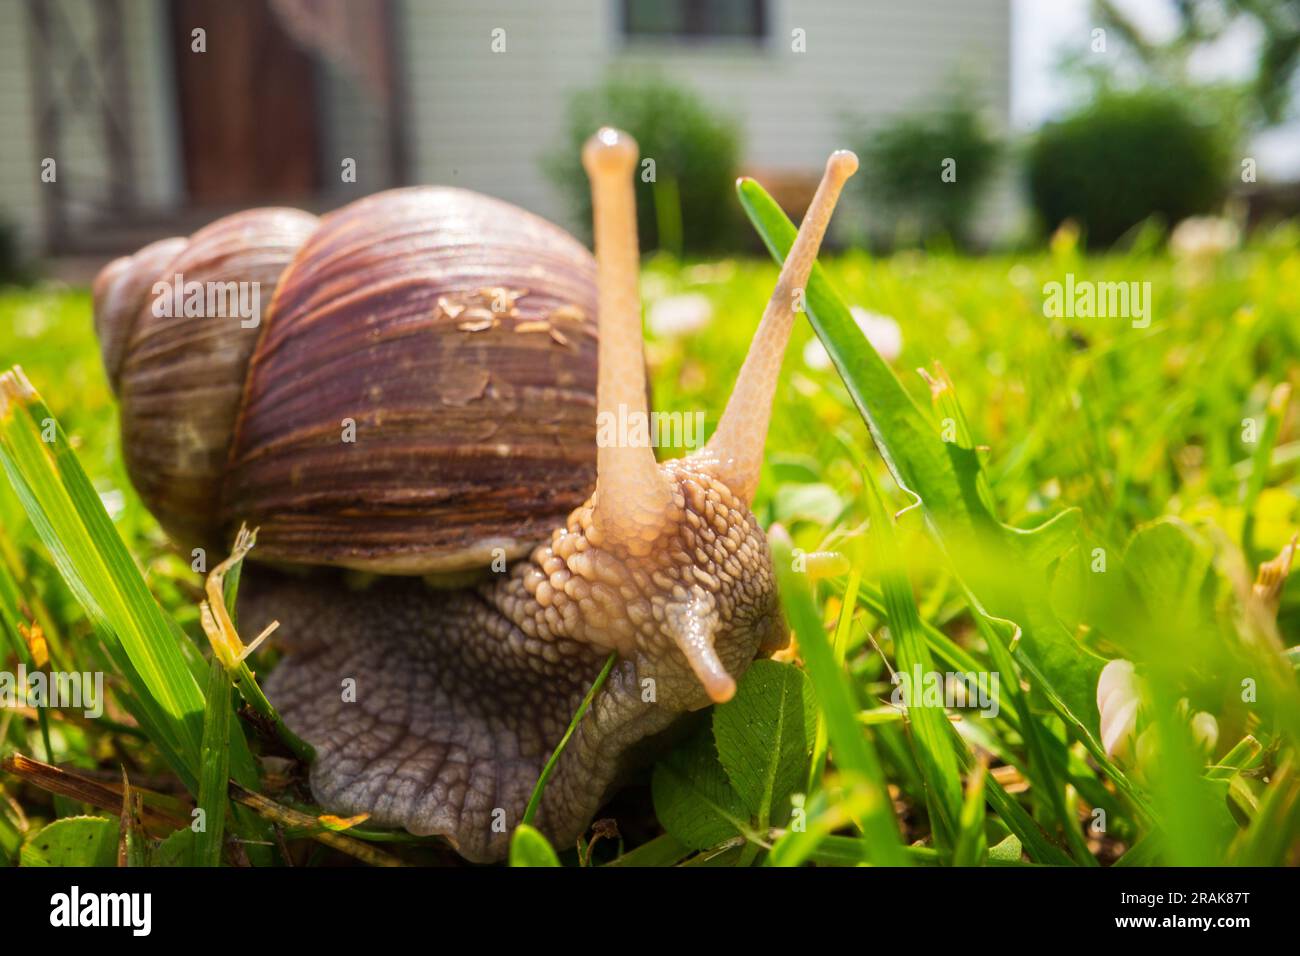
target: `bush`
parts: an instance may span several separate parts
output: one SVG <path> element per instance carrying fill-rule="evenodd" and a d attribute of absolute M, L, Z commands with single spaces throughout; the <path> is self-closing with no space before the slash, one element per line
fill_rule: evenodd
<path fill-rule="evenodd" d="M 590 229 L 591 211 L 588 180 L 580 162 L 581 145 L 598 127 L 610 125 L 624 129 L 636 138 L 643 158 L 654 160 L 654 182 L 647 182 L 638 174 L 637 201 L 640 239 L 643 250 L 662 248 L 675 253 L 705 251 L 724 247 L 732 240 L 737 221 L 734 185 L 739 159 L 739 133 L 734 123 L 713 113 L 695 94 L 654 76 L 613 76 L 596 88 L 577 92 L 569 104 L 565 142 L 544 161 L 544 170 L 568 200 L 574 220 Z"/>
<path fill-rule="evenodd" d="M 933 106 L 908 112 L 858 136 L 863 169 L 862 185 L 873 214 L 879 212 L 881 219 L 895 224 L 895 239 L 906 237 L 924 241 L 943 234 L 959 243 L 966 242 L 973 213 L 996 168 L 1001 145 L 983 123 L 977 105 L 961 94 L 947 96 Z"/>
<path fill-rule="evenodd" d="M 25 258 L 20 246 L 17 227 L 7 219 L 0 215 L 0 286 L 29 284 L 33 278 L 31 264 Z"/>
<path fill-rule="evenodd" d="M 1228 139 L 1219 128 L 1199 120 L 1181 100 L 1167 92 L 1104 93 L 1085 109 L 1061 121 L 1044 125 L 1030 148 L 1027 171 L 1032 202 L 1047 228 L 1053 229 L 1067 218 L 1077 220 L 1093 244 L 1110 244 L 1141 221 L 1156 215 L 1171 224 L 1188 216 L 1212 211 L 1222 200 L 1227 188 Z"/>

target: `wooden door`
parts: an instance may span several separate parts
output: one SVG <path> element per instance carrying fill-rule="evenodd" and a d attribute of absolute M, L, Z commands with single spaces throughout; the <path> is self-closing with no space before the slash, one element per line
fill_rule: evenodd
<path fill-rule="evenodd" d="M 317 107 L 311 57 L 289 38 L 265 0 L 175 0 L 171 5 L 183 165 L 190 201 L 199 204 L 245 204 L 252 201 L 294 202 L 314 194 L 320 183 Z M 204 29 L 206 52 L 195 52 L 193 30 Z"/>

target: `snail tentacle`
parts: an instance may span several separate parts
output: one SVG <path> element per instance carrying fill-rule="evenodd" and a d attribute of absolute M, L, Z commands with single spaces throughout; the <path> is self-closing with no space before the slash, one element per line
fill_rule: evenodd
<path fill-rule="evenodd" d="M 746 502 L 751 502 L 758 484 L 774 394 L 799 298 L 803 295 L 823 237 L 845 182 L 857 170 L 858 160 L 852 152 L 843 149 L 830 155 L 825 172 L 780 272 L 776 286 L 767 305 L 719 425 L 702 454 L 714 458 L 713 471 Z"/>

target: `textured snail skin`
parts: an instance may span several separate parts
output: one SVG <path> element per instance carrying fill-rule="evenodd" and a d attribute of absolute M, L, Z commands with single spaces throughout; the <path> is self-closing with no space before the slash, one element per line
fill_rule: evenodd
<path fill-rule="evenodd" d="M 573 511 L 565 527 L 499 580 L 464 591 L 436 591 L 413 579 L 387 578 L 360 592 L 326 588 L 311 580 L 248 575 L 241 596 L 241 616 L 253 623 L 278 617 L 288 655 L 268 680 L 268 693 L 289 725 L 317 749 L 310 785 L 322 804 L 342 814 L 368 813 L 373 822 L 446 837 L 472 862 L 502 859 L 544 764 L 611 650 L 620 650 L 619 662 L 571 739 L 546 790 L 535 822 L 559 847 L 569 846 L 582 833 L 606 796 L 641 754 L 637 745 L 669 727 L 677 717 L 711 702 L 671 636 L 674 613 L 693 602 L 709 608 L 715 651 L 728 672 L 739 677 L 760 651 L 771 652 L 786 642 L 766 537 L 747 507 L 689 458 L 663 464 L 678 519 L 642 557 L 609 540 L 597 547 L 590 502 Z M 345 702 L 342 687 L 355 680 L 355 702 Z"/>

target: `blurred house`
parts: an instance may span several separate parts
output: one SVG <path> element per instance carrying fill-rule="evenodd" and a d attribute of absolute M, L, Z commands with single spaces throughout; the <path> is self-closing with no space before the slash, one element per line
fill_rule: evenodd
<path fill-rule="evenodd" d="M 697 89 L 706 100 L 741 121 L 749 168 L 794 193 L 817 172 L 830 149 L 842 145 L 847 120 L 881 118 L 914 105 L 959 71 L 1005 129 L 1010 97 L 1010 0 L 1006 0 L 606 0 L 12 0 L 0 5 L 0 214 L 16 224 L 26 247 L 61 254 L 105 254 L 194 228 L 230 209 L 265 202 L 326 209 L 368 192 L 410 182 L 458 185 L 497 195 L 563 223 L 566 210 L 539 168 L 539 157 L 558 142 L 568 96 L 616 66 L 644 66 Z"/>

